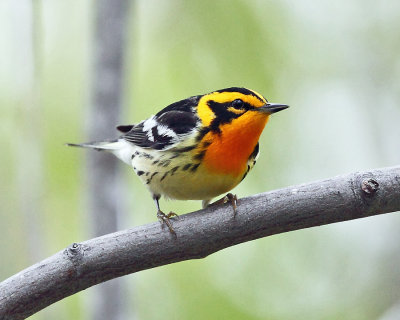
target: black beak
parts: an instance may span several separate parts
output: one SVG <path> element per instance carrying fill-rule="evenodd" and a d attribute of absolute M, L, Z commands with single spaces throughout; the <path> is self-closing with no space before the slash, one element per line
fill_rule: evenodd
<path fill-rule="evenodd" d="M 286 105 L 277 103 L 267 103 L 267 104 L 263 106 L 256 109 L 258 111 L 270 114 L 275 113 L 286 109 L 290 106 Z"/>

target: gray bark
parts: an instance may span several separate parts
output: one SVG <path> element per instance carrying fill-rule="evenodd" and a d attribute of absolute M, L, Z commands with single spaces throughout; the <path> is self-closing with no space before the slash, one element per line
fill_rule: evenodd
<path fill-rule="evenodd" d="M 115 127 L 119 122 L 122 107 L 123 93 L 123 61 L 125 49 L 125 33 L 127 29 L 129 6 L 129 0 L 99 0 L 94 3 L 96 9 L 93 51 L 93 62 L 91 100 L 91 107 L 89 117 L 89 140 L 94 141 L 115 136 Z M 103 153 L 88 153 L 88 186 L 90 224 L 92 228 L 92 235 L 97 236 L 116 231 L 123 207 L 123 193 L 121 189 L 121 181 L 119 173 L 119 165 L 116 159 L 109 154 Z M 92 297 L 92 318 L 98 320 L 124 319 L 123 312 L 124 284 L 122 280 L 101 285 L 94 290 Z"/>
<path fill-rule="evenodd" d="M 184 260 L 202 258 L 222 249 L 244 242 L 280 233 L 327 224 L 366 217 L 400 210 L 400 166 L 378 169 L 365 172 L 348 174 L 321 181 L 299 185 L 239 199 L 236 216 L 233 215 L 232 205 L 228 204 L 208 208 L 171 219 L 177 236 L 175 237 L 157 222 L 106 235 L 80 243 L 74 243 L 69 247 L 0 283 L 0 319 L 22 319 L 61 299 L 99 283 L 128 274 Z"/>

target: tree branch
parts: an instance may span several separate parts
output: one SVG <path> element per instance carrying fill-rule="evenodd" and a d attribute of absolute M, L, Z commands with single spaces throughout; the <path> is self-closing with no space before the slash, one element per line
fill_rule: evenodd
<path fill-rule="evenodd" d="M 400 210 L 400 166 L 344 175 L 325 180 L 286 188 L 244 198 L 239 200 L 237 213 L 234 217 L 231 205 L 217 206 L 181 216 L 177 219 L 173 218 L 173 225 L 177 235 L 176 239 L 166 228 L 162 229 L 157 222 L 110 234 L 73 245 L 40 262 L 0 283 L 0 319 L 23 319 L 59 300 L 99 283 L 121 276 L 143 270 L 184 260 L 202 258 L 227 247 L 244 242 L 275 234 L 337 222 L 361 218 Z"/>

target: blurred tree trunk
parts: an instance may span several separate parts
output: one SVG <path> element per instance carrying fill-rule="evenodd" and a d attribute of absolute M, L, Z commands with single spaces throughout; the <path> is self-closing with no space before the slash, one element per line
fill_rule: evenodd
<path fill-rule="evenodd" d="M 91 108 L 88 121 L 90 140 L 99 140 L 112 138 L 116 136 L 115 127 L 119 122 L 123 97 L 123 75 L 125 40 L 125 35 L 127 28 L 129 5 L 129 0 L 100 0 L 94 2 L 95 10 L 94 40 L 92 48 L 92 73 Z M 88 188 L 90 220 L 94 237 L 116 231 L 118 227 L 118 221 L 123 210 L 123 195 L 117 160 L 111 154 L 91 152 L 88 161 L 89 183 Z M 101 285 L 95 288 L 92 318 L 98 320 L 125 319 L 123 307 L 124 307 L 125 288 L 123 279 L 118 279 Z"/>

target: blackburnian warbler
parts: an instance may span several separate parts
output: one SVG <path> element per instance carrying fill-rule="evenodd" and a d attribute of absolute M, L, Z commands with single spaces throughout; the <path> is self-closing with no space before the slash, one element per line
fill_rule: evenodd
<path fill-rule="evenodd" d="M 262 96 L 255 91 L 244 88 L 233 87 L 216 91 L 203 95 L 194 96 L 171 104 L 146 120 L 134 125 L 121 125 L 116 128 L 123 133 L 119 138 L 111 141 L 94 142 L 70 145 L 110 151 L 120 159 L 133 167 L 135 172 L 150 191 L 157 207 L 157 217 L 169 227 L 170 231 L 175 233 L 169 220 L 174 213 L 166 215 L 160 210 L 159 201 L 160 197 L 184 200 L 202 200 L 203 207 L 207 206 L 213 198 L 229 191 L 242 181 L 255 164 L 259 153 L 259 138 L 271 114 L 286 109 L 287 105 L 270 103 Z M 232 195 L 228 194 L 231 200 L 237 200 Z"/>

